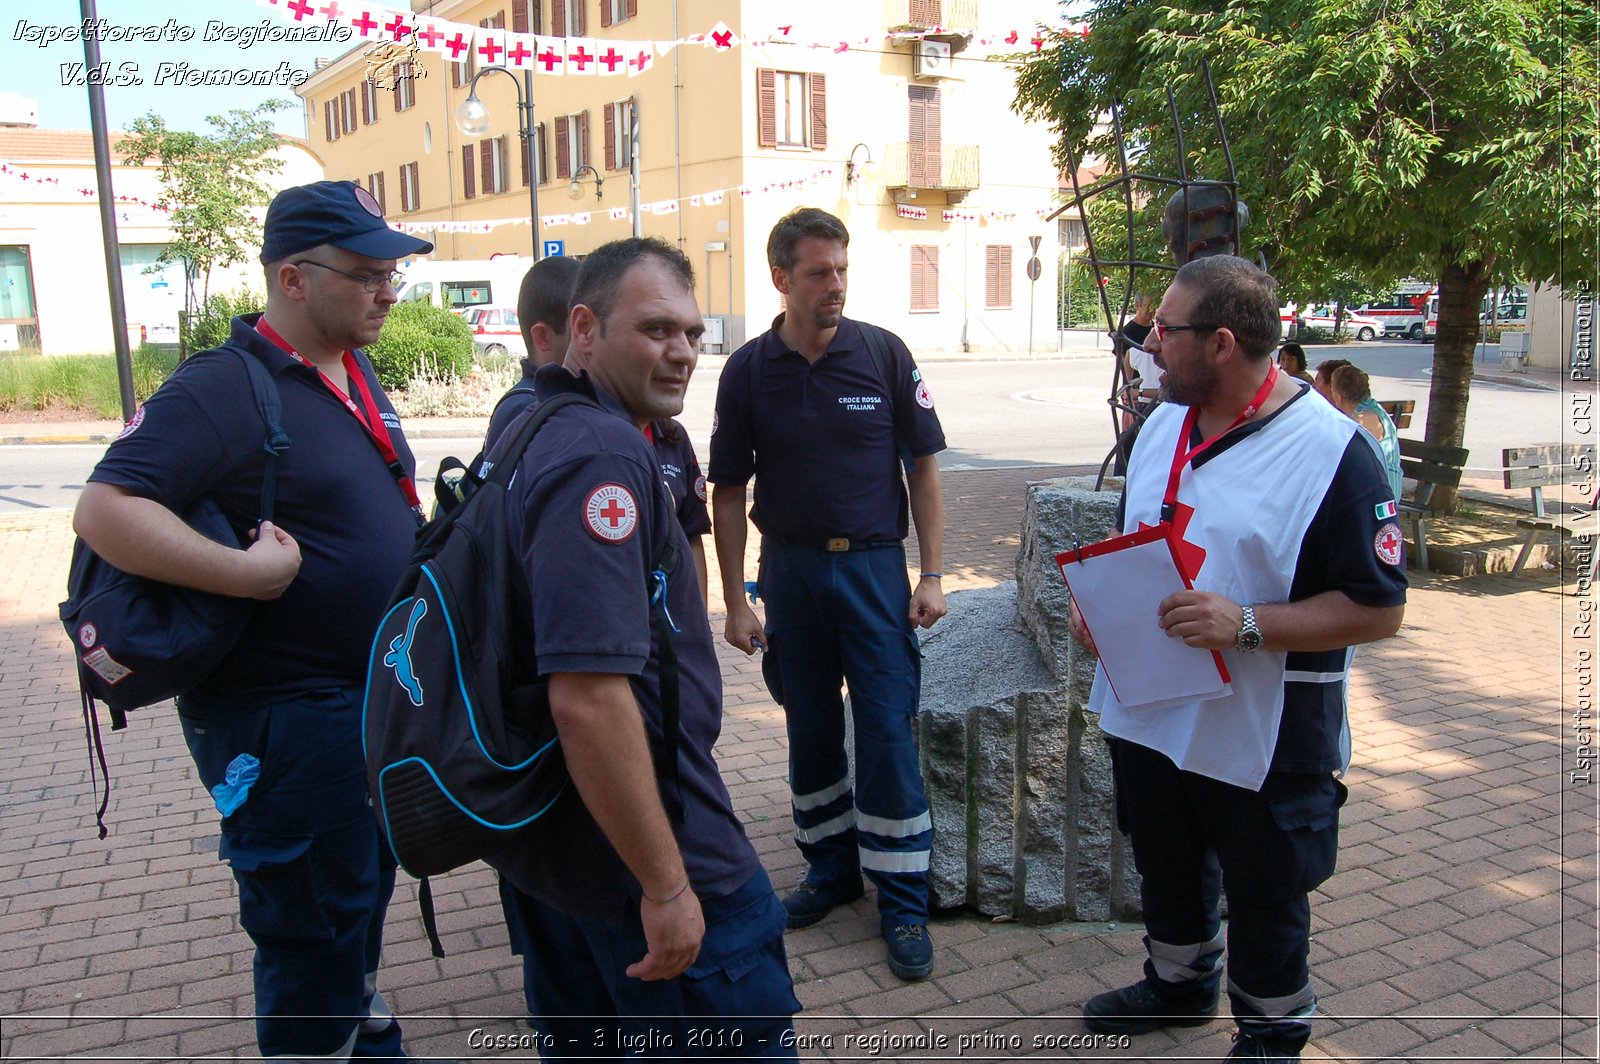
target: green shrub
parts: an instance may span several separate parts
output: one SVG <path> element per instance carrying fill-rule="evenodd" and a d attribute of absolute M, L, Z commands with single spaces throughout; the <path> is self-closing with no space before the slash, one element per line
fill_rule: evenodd
<path fill-rule="evenodd" d="M 392 306 L 378 342 L 365 348 L 381 383 L 387 389 L 403 389 L 413 377 L 423 375 L 442 380 L 458 380 L 466 376 L 473 367 L 474 344 L 470 327 L 456 315 L 423 302 L 406 302 Z"/>
<path fill-rule="evenodd" d="M 1304 345 L 1313 344 L 1326 344 L 1335 342 L 1336 336 L 1328 330 L 1315 326 L 1306 325 L 1298 331 L 1297 341 Z"/>
<path fill-rule="evenodd" d="M 141 345 L 131 353 L 132 374 L 136 401 L 141 403 L 151 395 L 177 367 L 179 361 L 177 349 L 167 346 L 157 346 L 146 343 Z"/>
<path fill-rule="evenodd" d="M 262 294 L 246 289 L 240 289 L 232 292 L 213 294 L 206 299 L 202 307 L 185 321 L 184 340 L 187 352 L 192 353 L 216 347 L 226 341 L 230 333 L 233 316 L 261 311 L 265 306 L 265 299 Z"/>

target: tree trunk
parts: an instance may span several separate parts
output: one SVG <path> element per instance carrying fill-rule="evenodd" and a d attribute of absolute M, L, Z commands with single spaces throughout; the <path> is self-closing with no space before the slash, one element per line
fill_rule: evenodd
<path fill-rule="evenodd" d="M 1440 272 L 1438 321 L 1424 440 L 1430 444 L 1459 447 L 1463 442 L 1470 386 L 1474 369 L 1474 351 L 1480 334 L 1479 307 L 1486 290 L 1493 259 L 1477 260 L 1463 265 L 1456 262 L 1453 255 L 1445 255 L 1446 261 Z M 1448 514 L 1456 511 L 1457 489 L 1440 486 L 1433 497 L 1434 504 Z"/>

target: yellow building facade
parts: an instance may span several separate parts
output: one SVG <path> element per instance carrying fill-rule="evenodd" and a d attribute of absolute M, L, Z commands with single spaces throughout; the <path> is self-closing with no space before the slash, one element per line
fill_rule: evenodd
<path fill-rule="evenodd" d="M 852 230 L 849 313 L 897 331 L 916 350 L 1008 352 L 1055 350 L 1057 227 L 1044 221 L 1059 188 L 1048 131 L 1011 113 L 1015 76 L 1002 55 L 1027 48 L 1036 18 L 1052 18 L 1056 5 L 1032 0 L 821 0 L 799 7 L 746 0 L 415 0 L 409 26 L 385 43 L 382 26 L 298 87 L 306 106 L 307 139 L 326 161 L 327 177 L 357 180 L 378 195 L 391 222 L 435 241 L 437 260 L 536 253 L 530 191 L 537 194 L 539 251 L 577 256 L 632 231 L 629 114 L 638 114 L 638 231 L 678 245 L 697 267 L 697 295 L 710 323 L 707 350 L 730 350 L 765 328 L 781 308 L 764 255 L 767 234 L 778 217 L 798 206 L 818 206 L 839 215 Z M 477 136 L 463 133 L 455 119 L 476 74 L 490 64 L 513 71 L 478 76 L 475 93 L 488 110 L 488 129 Z M 525 84 L 532 93 L 531 150 L 524 152 L 518 89 Z M 1043 263 L 1038 283 L 1028 281 L 1030 257 Z"/>

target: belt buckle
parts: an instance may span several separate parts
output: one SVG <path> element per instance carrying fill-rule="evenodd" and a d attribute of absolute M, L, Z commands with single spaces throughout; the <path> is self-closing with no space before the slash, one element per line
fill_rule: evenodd
<path fill-rule="evenodd" d="M 848 538 L 840 537 L 831 538 L 826 541 L 826 550 L 830 552 L 847 552 L 850 548 L 850 542 Z"/>

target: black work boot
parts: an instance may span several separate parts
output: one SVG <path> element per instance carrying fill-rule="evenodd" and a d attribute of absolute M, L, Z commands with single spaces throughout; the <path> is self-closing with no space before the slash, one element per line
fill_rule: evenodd
<path fill-rule="evenodd" d="M 1083 1009 L 1084 1022 L 1090 1031 L 1106 1034 L 1142 1034 L 1165 1027 L 1192 1027 L 1205 1025 L 1215 1018 L 1218 1006 L 1217 996 L 1196 1003 L 1193 994 L 1184 995 L 1179 988 L 1165 989 L 1169 984 L 1147 978 L 1123 988 L 1106 992 L 1089 999 Z"/>

